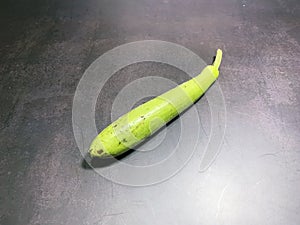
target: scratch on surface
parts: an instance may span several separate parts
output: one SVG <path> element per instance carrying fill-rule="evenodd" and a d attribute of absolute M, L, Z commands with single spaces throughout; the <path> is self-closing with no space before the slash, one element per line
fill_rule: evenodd
<path fill-rule="evenodd" d="M 273 116 L 271 116 L 260 110 L 256 111 L 261 114 L 264 117 L 272 121 L 276 124 L 285 125 L 293 124 L 297 123 L 296 124 L 300 123 L 300 121 L 296 121 L 288 123 L 283 121 L 282 120 L 282 119 L 277 118 Z M 236 110 L 235 112 L 234 110 L 235 113 L 246 116 L 250 118 L 252 118 L 255 116 L 248 113 L 242 112 Z"/>
<path fill-rule="evenodd" d="M 200 118 L 200 126 L 204 133 L 207 138 L 208 136 L 208 135 L 205 129 L 201 120 Z"/>
<path fill-rule="evenodd" d="M 151 210 L 153 217 L 156 218 L 156 213 L 152 205 L 153 204 L 148 204 Z"/>
<path fill-rule="evenodd" d="M 109 182 L 111 183 L 111 197 L 113 201 L 114 198 L 114 186 L 113 182 Z M 111 174 L 109 171 L 110 175 L 111 177 Z"/>
<path fill-rule="evenodd" d="M 121 221 L 122 221 L 124 225 L 128 225 L 127 224 L 123 218 L 121 216 Z"/>
<path fill-rule="evenodd" d="M 84 150 L 84 145 L 85 147 L 84 142 L 83 133 L 82 129 L 78 124 L 74 123 L 75 126 L 79 129 L 81 137 L 82 145 L 82 150 Z"/>
<path fill-rule="evenodd" d="M 241 112 L 236 110 L 236 111 L 233 112 L 249 117 L 252 118 L 252 115 L 251 115 L 247 113 Z"/>
<path fill-rule="evenodd" d="M 226 135 L 224 135 L 224 144 L 228 146 L 230 149 L 231 147 L 231 145 L 229 141 L 228 140 Z"/>
<path fill-rule="evenodd" d="M 218 218 L 221 210 L 221 203 L 222 203 L 225 192 L 229 186 L 231 182 L 230 180 L 224 187 L 221 193 L 220 197 L 218 201 L 216 216 L 216 220 Z"/>
<path fill-rule="evenodd" d="M 121 212 L 117 213 L 112 213 L 104 214 L 103 217 L 110 216 L 115 216 L 125 214 L 124 212 Z"/>
<path fill-rule="evenodd" d="M 274 153 L 267 153 L 259 155 L 259 158 L 271 156 L 276 157 L 278 157 L 277 153 L 278 155 L 279 153 L 280 152 L 276 152 Z"/>
<path fill-rule="evenodd" d="M 107 213 L 107 209 L 104 214 L 99 218 L 101 219 L 99 219 L 92 224 L 97 224 L 102 225 L 103 223 L 103 218 L 108 217 L 112 217 L 121 215 L 125 214 L 124 212 L 114 213 Z"/>
<path fill-rule="evenodd" d="M 287 151 L 286 145 L 287 147 L 290 141 L 290 136 L 288 136 L 288 138 L 285 144 L 284 146 L 283 144 L 283 152 L 285 164 L 285 167 L 287 170 L 288 166 Z"/>
<path fill-rule="evenodd" d="M 104 216 L 107 212 L 109 210 L 105 209 L 103 215 L 100 216 L 100 219 L 96 220 L 93 224 L 103 225 L 101 224 L 103 224 L 103 220 Z"/>
<path fill-rule="evenodd" d="M 263 179 L 262 178 L 260 179 L 253 185 L 253 189 L 254 189 L 262 183 Z"/>

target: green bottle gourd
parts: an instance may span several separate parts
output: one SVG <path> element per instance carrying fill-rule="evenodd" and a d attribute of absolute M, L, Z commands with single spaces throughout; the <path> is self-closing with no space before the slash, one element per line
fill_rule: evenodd
<path fill-rule="evenodd" d="M 205 92 L 214 82 L 218 78 L 219 72 L 219 67 L 221 63 L 222 55 L 222 51 L 218 49 L 214 63 L 205 67 L 201 73 L 197 76 L 168 91 L 157 97 L 135 108 L 112 123 L 101 132 L 92 142 L 89 149 L 90 156 L 103 158 L 113 156 L 117 156 L 123 153 L 137 145 L 157 131 L 167 123 L 189 107 L 202 96 Z"/>

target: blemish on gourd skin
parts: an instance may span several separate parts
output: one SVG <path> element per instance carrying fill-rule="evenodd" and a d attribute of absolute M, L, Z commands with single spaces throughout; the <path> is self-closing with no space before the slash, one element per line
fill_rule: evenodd
<path fill-rule="evenodd" d="M 100 155 L 104 153 L 105 152 L 101 149 L 96 152 Z"/>

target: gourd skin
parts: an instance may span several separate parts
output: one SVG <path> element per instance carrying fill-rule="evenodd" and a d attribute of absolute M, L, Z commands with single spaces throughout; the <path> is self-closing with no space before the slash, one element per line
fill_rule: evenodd
<path fill-rule="evenodd" d="M 218 50 L 214 64 L 205 67 L 203 71 L 197 76 L 168 91 L 157 97 L 139 106 L 122 116 L 107 127 L 95 138 L 91 144 L 89 151 L 91 157 L 102 157 L 117 156 L 132 148 L 160 129 L 163 126 L 189 107 L 204 94 L 207 89 L 212 85 L 217 78 L 219 74 L 218 68 L 221 62 L 222 54 L 221 50 Z"/>

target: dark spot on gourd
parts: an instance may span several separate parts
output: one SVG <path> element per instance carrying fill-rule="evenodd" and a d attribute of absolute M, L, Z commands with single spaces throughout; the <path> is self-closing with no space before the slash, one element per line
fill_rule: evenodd
<path fill-rule="evenodd" d="M 119 145 L 121 145 L 121 142 L 119 142 Z"/>
<path fill-rule="evenodd" d="M 113 128 L 117 127 L 117 125 L 116 123 L 113 127 L 115 127 Z"/>
<path fill-rule="evenodd" d="M 121 141 L 123 142 L 127 142 L 127 139 L 125 138 Z"/>
<path fill-rule="evenodd" d="M 103 153 L 103 150 L 101 149 L 96 152 L 100 155 Z"/>

